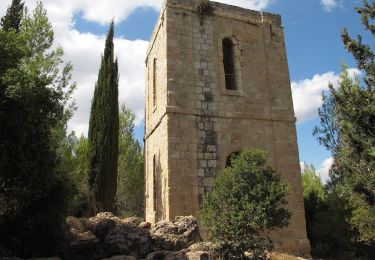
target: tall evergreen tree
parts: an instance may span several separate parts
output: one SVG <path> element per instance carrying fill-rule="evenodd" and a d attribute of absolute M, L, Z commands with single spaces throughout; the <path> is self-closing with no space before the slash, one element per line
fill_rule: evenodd
<path fill-rule="evenodd" d="M 24 3 L 20 0 L 12 0 L 11 6 L 7 9 L 6 15 L 1 19 L 1 26 L 3 30 L 7 32 L 13 29 L 14 30 L 19 31 L 24 9 Z"/>
<path fill-rule="evenodd" d="M 110 26 L 106 41 L 104 53 L 101 60 L 101 64 L 95 89 L 91 110 L 88 135 L 90 148 L 89 177 L 89 185 L 91 193 L 92 205 L 94 213 L 102 211 L 114 211 L 115 198 L 117 187 L 117 170 L 119 143 L 119 126 L 118 81 L 118 62 L 114 58 L 114 46 L 113 42 L 114 32 L 114 23 L 112 22 Z"/>
<path fill-rule="evenodd" d="M 64 231 L 65 214 L 68 186 L 64 177 L 58 169 L 58 159 L 53 139 L 53 129 L 63 118 L 66 104 L 74 85 L 70 83 L 71 64 L 64 65 L 62 58 L 63 53 L 61 48 L 53 49 L 53 31 L 42 4 L 38 3 L 32 14 L 25 14 L 18 33 L 14 30 L 6 31 L 0 28 L 0 125 L 0 244 L 9 254 L 25 258 L 30 257 L 54 256 L 61 245 Z"/>
<path fill-rule="evenodd" d="M 349 221 L 351 227 L 359 233 L 357 241 L 369 245 L 375 245 L 375 77 L 375 56 L 373 47 L 364 43 L 361 35 L 354 39 L 350 36 L 345 28 L 342 33 L 342 38 L 346 49 L 352 54 L 356 61 L 358 69 L 364 72 L 363 84 L 358 78 L 351 79 L 345 66 L 339 80 L 339 86 L 336 90 L 331 84 L 329 88 L 329 93 L 323 97 L 323 106 L 319 111 L 322 124 L 313 131 L 323 145 L 331 151 L 334 158 L 334 164 L 330 171 L 331 185 L 341 198 L 345 199 L 347 208 L 351 210 Z M 375 37 L 375 28 L 373 24 L 375 16 L 375 3 L 364 0 L 364 6 L 356 9 L 361 16 L 365 28 Z"/>

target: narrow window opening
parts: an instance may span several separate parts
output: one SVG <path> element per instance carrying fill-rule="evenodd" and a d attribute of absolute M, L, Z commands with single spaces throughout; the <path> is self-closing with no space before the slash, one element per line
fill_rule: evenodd
<path fill-rule="evenodd" d="M 233 166 L 232 165 L 232 160 L 237 157 L 240 153 L 241 152 L 238 151 L 234 152 L 227 156 L 226 164 L 226 168 L 229 167 Z"/>
<path fill-rule="evenodd" d="M 234 45 L 231 39 L 227 38 L 224 38 L 222 43 L 223 47 L 223 58 L 225 77 L 226 89 L 231 90 L 236 90 L 236 80 L 234 58 Z"/>
<path fill-rule="evenodd" d="M 157 195 L 158 191 L 157 189 L 158 185 L 157 180 L 156 161 L 156 157 L 154 154 L 153 159 L 153 187 L 154 195 L 153 193 L 154 205 L 153 203 L 154 211 L 158 210 L 157 209 Z"/>
<path fill-rule="evenodd" d="M 157 83 L 157 60 L 158 59 L 154 58 L 153 63 L 153 104 L 154 108 L 156 106 L 157 98 L 157 85 L 156 87 Z"/>

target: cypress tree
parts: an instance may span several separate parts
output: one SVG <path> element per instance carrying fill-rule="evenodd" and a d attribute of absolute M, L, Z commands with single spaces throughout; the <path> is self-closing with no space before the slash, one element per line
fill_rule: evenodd
<path fill-rule="evenodd" d="M 23 14 L 24 7 L 24 3 L 20 0 L 13 0 L 10 7 L 7 10 L 6 14 L 1 20 L 1 26 L 3 30 L 7 32 L 13 29 L 19 32 L 19 30 Z"/>
<path fill-rule="evenodd" d="M 114 58 L 114 46 L 113 42 L 114 32 L 114 23 L 112 22 L 107 36 L 104 53 L 102 57 L 98 77 L 92 102 L 88 135 L 90 147 L 89 178 L 89 186 L 91 194 L 92 208 L 95 213 L 105 211 L 114 211 L 115 197 L 117 186 L 117 175 L 119 123 L 118 94 L 118 62 Z"/>

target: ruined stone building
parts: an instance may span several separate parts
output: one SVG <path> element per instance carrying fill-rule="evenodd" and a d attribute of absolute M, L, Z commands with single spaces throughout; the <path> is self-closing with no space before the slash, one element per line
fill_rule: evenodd
<path fill-rule="evenodd" d="M 210 7 L 197 12 L 193 0 L 165 0 L 149 46 L 146 63 L 147 69 L 145 149 L 146 185 L 146 220 L 153 223 L 163 219 L 171 220 L 176 216 L 193 215 L 198 218 L 202 195 L 211 189 L 215 176 L 226 166 L 228 157 L 246 147 L 262 148 L 270 153 L 269 163 L 279 171 L 283 179 L 291 184 L 288 206 L 293 214 L 288 228 L 270 233 L 271 237 L 277 246 L 287 251 L 302 254 L 308 253 L 309 243 L 307 239 L 305 221 L 294 113 L 282 23 L 279 15 L 255 11 L 213 2 Z"/>

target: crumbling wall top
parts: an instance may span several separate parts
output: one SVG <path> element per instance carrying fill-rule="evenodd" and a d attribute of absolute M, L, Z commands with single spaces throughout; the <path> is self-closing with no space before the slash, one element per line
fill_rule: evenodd
<path fill-rule="evenodd" d="M 225 4 L 212 1 L 209 1 L 213 8 L 213 15 L 222 15 L 234 17 L 238 19 L 249 20 L 253 20 L 259 23 L 273 23 L 271 24 L 282 26 L 281 17 L 280 15 L 271 13 L 252 10 L 235 6 Z M 194 0 L 165 0 L 164 5 L 168 7 L 178 7 L 190 10 L 194 9 Z"/>

